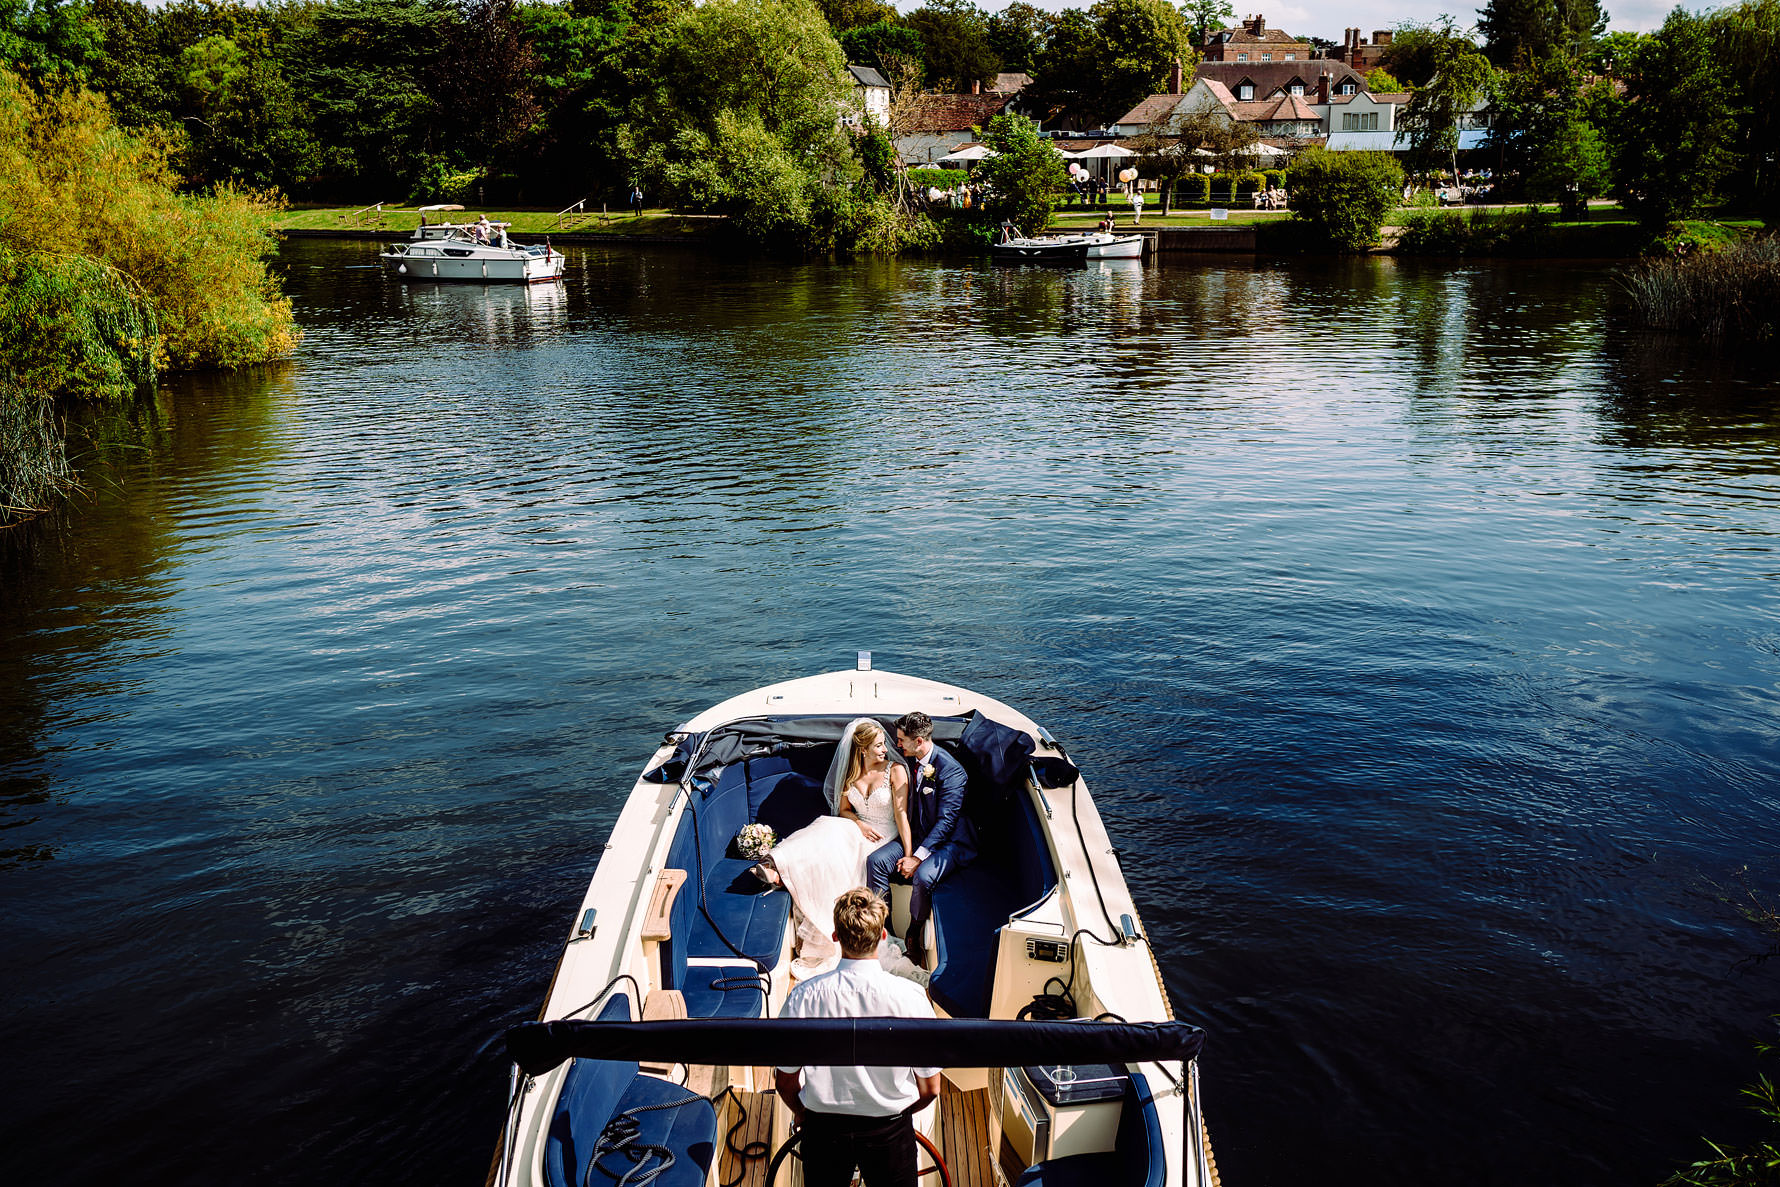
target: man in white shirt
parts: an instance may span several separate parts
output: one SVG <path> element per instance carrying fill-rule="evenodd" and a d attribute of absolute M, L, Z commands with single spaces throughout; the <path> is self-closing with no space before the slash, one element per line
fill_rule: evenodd
<path fill-rule="evenodd" d="M 805 1187 L 846 1187 L 857 1167 L 867 1187 L 914 1187 L 918 1154 L 911 1117 L 939 1095 L 940 1067 L 858 1067 L 810 1066 L 776 1068 L 776 1090 L 795 1115 L 802 1132 L 801 1151 Z M 932 1008 L 921 986 L 883 970 L 877 958 L 877 946 L 886 936 L 887 903 L 867 888 L 858 887 L 836 899 L 834 937 L 843 952 L 838 968 L 794 986 L 780 1013 L 780 1018 L 895 1017 L 933 1018 Z"/>

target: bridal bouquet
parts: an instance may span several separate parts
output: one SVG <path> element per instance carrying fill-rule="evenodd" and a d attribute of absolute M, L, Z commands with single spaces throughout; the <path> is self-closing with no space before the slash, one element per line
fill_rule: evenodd
<path fill-rule="evenodd" d="M 741 857 L 756 860 L 766 857 L 771 849 L 779 842 L 774 830 L 770 826 L 759 823 L 752 823 L 741 827 L 735 839 L 735 848 Z"/>

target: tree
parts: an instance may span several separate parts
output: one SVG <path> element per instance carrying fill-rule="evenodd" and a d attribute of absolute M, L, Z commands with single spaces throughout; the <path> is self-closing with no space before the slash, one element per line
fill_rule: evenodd
<path fill-rule="evenodd" d="M 1176 59 L 1186 60 L 1192 57 L 1184 18 L 1165 0 L 1099 0 L 1088 13 L 1066 9 L 1059 17 L 1048 44 L 1035 62 L 1037 77 L 1032 99 L 1050 117 L 1067 110 L 1097 122 L 1113 121 L 1163 85 Z"/>
<path fill-rule="evenodd" d="M 818 0 L 818 5 L 833 32 L 837 34 L 847 30 L 889 22 L 894 23 L 899 19 L 895 8 L 882 0 Z"/>
<path fill-rule="evenodd" d="M 1436 71 L 1448 40 L 1455 34 L 1452 17 L 1442 16 L 1438 22 L 1426 24 L 1405 22 L 1397 26 L 1390 43 L 1380 56 L 1379 65 L 1412 88 L 1425 84 Z"/>
<path fill-rule="evenodd" d="M 994 116 L 982 132 L 983 142 L 998 155 L 980 162 L 975 176 L 987 185 L 986 209 L 998 221 L 1010 221 L 1031 235 L 1043 230 L 1051 219 L 1055 195 L 1066 184 L 1066 172 L 1062 160 L 1048 142 L 1039 138 L 1036 123 L 1015 113 Z"/>
<path fill-rule="evenodd" d="M 931 87 L 960 92 L 970 91 L 972 82 L 991 84 L 1001 68 L 1001 60 L 990 45 L 987 14 L 967 0 L 930 0 L 925 6 L 908 15 L 905 22 L 920 35 L 926 51 L 926 82 Z"/>
<path fill-rule="evenodd" d="M 1002 70 L 1031 73 L 1038 55 L 1056 24 L 1056 15 L 1016 0 L 988 18 L 987 35 L 990 46 L 1000 57 Z"/>
<path fill-rule="evenodd" d="M 707 0 L 683 12 L 667 32 L 645 75 L 654 82 L 636 98 L 618 140 L 649 182 L 671 199 L 701 209 L 730 215 L 739 229 L 759 244 L 808 250 L 831 245 L 837 217 L 863 173 L 835 116 L 852 89 L 845 60 L 823 17 L 810 0 Z"/>
<path fill-rule="evenodd" d="M 1474 43 L 1457 29 L 1451 17 L 1442 17 L 1433 27 L 1428 49 L 1434 73 L 1415 90 L 1398 124 L 1410 145 L 1410 156 L 1418 169 L 1429 170 L 1450 164 L 1455 179 L 1461 118 L 1489 96 L 1493 83 L 1493 71 L 1488 60 L 1476 50 Z"/>
<path fill-rule="evenodd" d="M 920 34 L 909 26 L 889 21 L 881 21 L 873 24 L 848 29 L 838 35 L 837 39 L 849 63 L 872 66 L 888 77 L 895 61 L 925 62 L 926 50 Z"/>
<path fill-rule="evenodd" d="M 1253 149 L 1261 138 L 1252 123 L 1235 120 L 1220 106 L 1209 106 L 1197 110 L 1172 112 L 1147 127 L 1130 145 L 1140 154 L 1140 169 L 1163 184 L 1163 215 L 1171 209 L 1175 187 L 1181 179 L 1208 164 L 1220 172 L 1253 167 Z"/>
<path fill-rule="evenodd" d="M 1317 145 L 1299 152 L 1288 173 L 1288 182 L 1292 197 L 1292 221 L 1312 227 L 1314 233 L 1339 252 L 1358 252 L 1376 243 L 1385 220 L 1398 203 L 1404 172 L 1390 154 L 1381 152 L 1331 152 Z"/>
<path fill-rule="evenodd" d="M 1723 64 L 1717 59 L 1709 20 L 1678 8 L 1671 12 L 1661 29 L 1642 43 L 1624 73 L 1626 96 L 1613 136 L 1613 164 L 1617 185 L 1625 206 L 1650 230 L 1659 230 L 1715 202 L 1732 164 L 1736 125 L 1731 97 L 1725 92 Z"/>
<path fill-rule="evenodd" d="M 1478 32 L 1485 39 L 1487 56 L 1498 67 L 1508 68 L 1547 57 L 1555 51 L 1572 57 L 1584 54 L 1607 25 L 1607 17 L 1598 0 L 1487 0 L 1479 13 Z"/>
<path fill-rule="evenodd" d="M 1202 47 L 1211 33 L 1229 27 L 1235 21 L 1235 11 L 1229 0 L 1183 0 L 1180 10 L 1191 35 L 1194 48 Z"/>
<path fill-rule="evenodd" d="M 1366 75 L 1366 87 L 1368 91 L 1377 94 L 1401 93 L 1409 89 L 1382 66 L 1375 68 Z"/>
<path fill-rule="evenodd" d="M 1743 189 L 1769 226 L 1780 224 L 1780 113 L 1772 102 L 1776 87 L 1780 87 L 1780 0 L 1745 0 L 1739 6 L 1718 11 L 1712 18 L 1723 78 L 1734 81 L 1740 91 L 1742 111 L 1738 119 Z"/>
<path fill-rule="evenodd" d="M 1039 112 L 1044 120 L 1053 119 L 1065 112 L 1077 112 L 1094 119 L 1100 115 L 1100 64 L 1105 55 L 1099 28 L 1086 12 L 1078 9 L 1066 9 L 1056 17 L 1049 39 L 1033 61 L 1034 82 L 1022 94 L 1028 105 Z"/>
<path fill-rule="evenodd" d="M 1583 212 L 1588 198 L 1608 192 L 1610 175 L 1603 138 L 1588 112 L 1595 104 L 1578 59 L 1555 48 L 1540 59 L 1524 62 L 1521 68 L 1500 78 L 1492 108 L 1490 143 L 1499 150 L 1505 168 L 1522 176 L 1528 195 L 1541 200 L 1557 200 L 1571 216 Z M 1611 94 L 1611 88 L 1604 88 L 1601 98 Z"/>
<path fill-rule="evenodd" d="M 53 75 L 78 82 L 87 80 L 89 69 L 103 57 L 99 28 L 90 20 L 85 6 L 56 0 L 0 0 L 0 60 L 9 68 L 40 82 Z"/>

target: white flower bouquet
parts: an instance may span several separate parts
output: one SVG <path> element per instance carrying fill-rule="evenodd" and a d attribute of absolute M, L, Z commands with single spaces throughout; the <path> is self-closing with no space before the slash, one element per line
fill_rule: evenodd
<path fill-rule="evenodd" d="M 741 828 L 735 838 L 735 848 L 741 857 L 752 860 L 758 860 L 767 856 L 771 849 L 779 842 L 774 830 L 770 826 L 759 823 L 750 823 Z"/>

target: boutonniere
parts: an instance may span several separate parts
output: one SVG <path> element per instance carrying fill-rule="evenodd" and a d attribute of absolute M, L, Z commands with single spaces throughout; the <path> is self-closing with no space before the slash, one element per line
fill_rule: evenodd
<path fill-rule="evenodd" d="M 931 763 L 923 765 L 920 769 L 920 776 L 923 781 L 933 779 L 936 773 L 936 768 Z"/>

